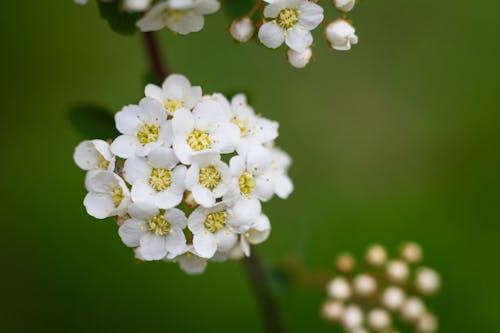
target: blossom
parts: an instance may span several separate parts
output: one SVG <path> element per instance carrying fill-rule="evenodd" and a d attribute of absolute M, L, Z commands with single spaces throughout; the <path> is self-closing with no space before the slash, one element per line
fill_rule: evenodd
<path fill-rule="evenodd" d="M 270 169 L 272 173 L 273 186 L 274 192 L 279 198 L 286 199 L 293 191 L 293 184 L 287 173 L 288 170 L 291 165 L 291 159 L 289 155 L 282 150 L 272 146 L 270 147 L 271 155 L 271 162 Z"/>
<path fill-rule="evenodd" d="M 177 111 L 174 115 L 172 122 L 174 137 L 173 147 L 176 154 L 180 161 L 185 164 L 190 164 L 194 161 L 210 161 L 217 157 L 221 153 L 230 153 L 234 151 L 238 144 L 240 139 L 240 132 L 238 127 L 230 122 L 228 116 L 216 101 L 208 100 L 203 100 L 194 108 L 193 112 L 183 109 Z"/>
<path fill-rule="evenodd" d="M 115 115 L 116 128 L 123 134 L 116 138 L 111 145 L 111 151 L 118 156 L 124 158 L 128 158 L 135 155 L 140 156 L 145 156 L 151 151 L 163 145 L 168 146 L 172 145 L 172 130 L 170 121 L 167 121 L 165 117 L 163 107 L 159 102 L 154 99 L 146 97 L 142 99 L 138 105 L 130 105 L 125 107 Z"/>
<path fill-rule="evenodd" d="M 193 234 L 193 245 L 194 249 L 201 257 L 210 258 L 214 255 L 217 250 L 223 252 L 229 251 L 234 246 L 237 241 L 237 236 L 232 226 L 236 219 L 228 210 L 228 205 L 222 202 L 210 208 L 206 208 L 201 206 L 194 210 L 189 217 L 188 222 L 189 229 Z"/>
<path fill-rule="evenodd" d="M 312 57 L 312 52 L 311 48 L 306 48 L 306 49 L 300 52 L 290 49 L 287 52 L 288 60 L 291 65 L 296 68 L 304 68 L 310 61 Z"/>
<path fill-rule="evenodd" d="M 231 183 L 229 168 L 227 164 L 218 159 L 215 160 L 191 165 L 186 174 L 185 181 L 186 188 L 191 192 L 196 202 L 205 207 L 211 207 L 215 205 L 217 199 L 225 195 L 229 188 Z"/>
<path fill-rule="evenodd" d="M 230 26 L 229 31 L 231 35 L 236 41 L 244 43 L 250 40 L 254 33 L 255 28 L 253 23 L 251 19 L 247 17 L 243 17 L 233 21 Z"/>
<path fill-rule="evenodd" d="M 148 84 L 145 88 L 145 95 L 148 97 L 153 98 L 162 104 L 164 109 L 168 115 L 172 115 L 177 110 L 181 108 L 186 108 L 190 110 L 198 103 L 202 95 L 202 89 L 198 86 L 192 86 L 188 79 L 184 75 L 172 74 L 164 81 L 161 87 L 159 87 L 153 84 Z"/>
<path fill-rule="evenodd" d="M 88 171 L 86 177 L 85 183 L 87 184 L 89 179 L 96 171 L 101 170 L 114 171 L 115 165 L 115 156 L 111 153 L 109 144 L 103 140 L 87 140 L 80 143 L 76 148 L 73 156 L 76 164 L 82 169 Z"/>
<path fill-rule="evenodd" d="M 312 44 L 313 38 L 310 31 L 316 28 L 323 20 L 323 7 L 306 0 L 266 0 L 268 4 L 264 9 L 264 16 L 273 20 L 265 23 L 260 27 L 258 36 L 261 42 L 266 46 L 273 49 L 278 47 L 285 42 L 288 47 L 298 52 L 302 52 Z"/>
<path fill-rule="evenodd" d="M 358 44 L 358 37 L 355 33 L 355 29 L 351 24 L 346 21 L 342 19 L 337 19 L 329 24 L 326 29 L 326 37 L 330 44 L 333 49 L 338 50 L 351 50 L 351 45 Z"/>
<path fill-rule="evenodd" d="M 194 249 L 192 245 L 187 245 L 185 249 L 182 254 L 178 255 L 174 255 L 170 253 L 163 259 L 167 262 L 171 262 L 174 261 L 178 263 L 181 270 L 190 275 L 195 275 L 202 274 L 205 270 L 208 262 L 209 261 L 205 258 L 200 257 Z"/>
<path fill-rule="evenodd" d="M 183 253 L 186 246 L 186 239 L 183 230 L 187 224 L 187 219 L 185 215 L 181 210 L 174 208 L 163 211 L 153 205 L 145 203 L 134 203 L 129 206 L 128 212 L 131 218 L 127 220 L 119 227 L 119 234 L 124 244 L 130 247 L 137 247 L 138 254 L 145 260 L 159 260 L 165 257 L 167 253 L 171 253 L 175 255 Z"/>
<path fill-rule="evenodd" d="M 271 227 L 269 219 L 265 214 L 261 214 L 258 218 L 254 220 L 249 229 L 245 232 L 241 234 L 240 239 L 240 244 L 242 251 L 246 256 L 250 256 L 250 245 L 256 245 L 261 243 L 265 241 L 269 236 L 271 231 Z"/>
<path fill-rule="evenodd" d="M 178 160 L 171 148 L 160 147 L 154 150 L 146 157 L 142 157 L 134 156 L 126 160 L 124 166 L 124 177 L 127 182 L 132 185 L 131 194 L 132 199 L 136 202 L 149 202 L 155 205 L 159 208 L 165 209 L 177 206 L 182 200 L 185 188 L 184 183 L 186 168 L 184 165 L 177 165 Z"/>
<path fill-rule="evenodd" d="M 348 12 L 352 10 L 356 2 L 356 0 L 333 0 L 333 3 L 336 8 L 344 12 Z"/>
<path fill-rule="evenodd" d="M 84 199 L 84 205 L 86 208 L 88 214 L 96 218 L 101 219 L 111 216 L 119 216 L 124 214 L 130 201 L 130 194 L 123 179 L 114 173 L 109 171 L 99 171 L 90 176 L 87 184 L 89 192 Z"/>
<path fill-rule="evenodd" d="M 204 15 L 215 13 L 220 7 L 219 1 L 215 0 L 167 0 L 156 3 L 137 23 L 138 28 L 142 31 L 154 31 L 167 27 L 173 31 L 183 35 L 193 32 L 200 31 L 204 25 Z"/>

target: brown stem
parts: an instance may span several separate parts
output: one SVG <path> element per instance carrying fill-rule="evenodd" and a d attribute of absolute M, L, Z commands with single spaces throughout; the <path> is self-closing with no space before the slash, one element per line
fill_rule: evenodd
<path fill-rule="evenodd" d="M 265 271 L 254 249 L 252 255 L 243 259 L 244 264 L 252 284 L 253 290 L 259 304 L 261 315 L 265 323 L 266 331 L 269 333 L 283 333 L 287 332 L 283 323 L 276 304 L 270 289 L 269 286 Z"/>
<path fill-rule="evenodd" d="M 158 81 L 158 82 L 162 82 L 168 74 L 169 72 L 165 63 L 163 59 L 161 50 L 158 41 L 154 32 L 145 32 L 141 35 L 143 36 L 144 43 L 149 61 L 151 71 L 153 72 Z"/>

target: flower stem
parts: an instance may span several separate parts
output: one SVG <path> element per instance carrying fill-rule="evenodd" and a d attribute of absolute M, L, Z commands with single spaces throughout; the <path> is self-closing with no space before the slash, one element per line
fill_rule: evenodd
<path fill-rule="evenodd" d="M 261 314 L 265 323 L 267 332 L 272 333 L 287 333 L 284 326 L 274 299 L 269 286 L 265 271 L 254 249 L 252 255 L 253 256 L 243 259 L 245 266 L 261 311 Z M 165 63 L 158 41 L 154 32 L 145 32 L 143 35 L 144 44 L 148 58 L 149 63 L 151 70 L 160 83 L 163 81 L 169 72 Z"/>
<path fill-rule="evenodd" d="M 275 300 L 272 295 L 264 269 L 254 249 L 252 249 L 252 255 L 243 259 L 244 264 L 247 272 L 252 284 L 253 290 L 259 304 L 261 315 L 265 323 L 266 331 L 269 333 L 285 333 L 286 330 L 277 307 Z"/>

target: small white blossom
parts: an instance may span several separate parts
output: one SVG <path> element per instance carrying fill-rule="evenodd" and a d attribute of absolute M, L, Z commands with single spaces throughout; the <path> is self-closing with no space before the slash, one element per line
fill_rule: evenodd
<path fill-rule="evenodd" d="M 354 278 L 353 283 L 354 290 L 356 294 L 363 297 L 367 297 L 375 293 L 377 289 L 377 283 L 375 279 L 371 276 L 366 274 L 362 274 L 358 275 Z"/>
<path fill-rule="evenodd" d="M 125 213 L 130 202 L 130 194 L 123 179 L 114 173 L 109 171 L 99 171 L 90 176 L 87 184 L 89 192 L 84 199 L 84 205 L 86 208 L 88 214 L 96 218 L 101 219 L 112 216 L 119 216 Z"/>
<path fill-rule="evenodd" d="M 342 51 L 351 49 L 351 45 L 358 44 L 358 37 L 355 33 L 355 29 L 351 24 L 346 21 L 342 19 L 337 19 L 329 24 L 326 29 L 326 37 L 330 44 L 333 49 Z"/>
<path fill-rule="evenodd" d="M 425 295 L 430 295 L 434 293 L 439 289 L 440 285 L 440 278 L 439 274 L 435 271 L 429 268 L 424 267 L 417 270 L 415 278 L 415 286 L 417 290 L 421 293 Z"/>
<path fill-rule="evenodd" d="M 422 250 L 420 245 L 416 243 L 412 242 L 406 242 L 401 246 L 400 251 L 400 255 L 402 259 L 411 264 L 419 262 L 422 258 Z"/>
<path fill-rule="evenodd" d="M 172 208 L 178 205 L 182 200 L 185 188 L 184 183 L 186 168 L 184 165 L 177 165 L 178 161 L 172 149 L 170 148 L 161 147 L 154 150 L 146 157 L 138 157 L 134 156 L 126 160 L 124 166 L 124 177 L 127 182 L 132 185 L 131 194 L 132 199 L 136 202 L 149 202 L 162 209 Z"/>
<path fill-rule="evenodd" d="M 368 319 L 367 319 L 369 326 L 378 332 L 388 328 L 391 324 L 391 318 L 388 312 L 380 308 L 378 308 L 371 310 L 368 314 Z"/>
<path fill-rule="evenodd" d="M 205 258 L 200 257 L 194 249 L 192 245 L 188 245 L 183 253 L 179 255 L 174 255 L 170 253 L 165 257 L 164 261 L 170 262 L 174 261 L 178 263 L 182 271 L 189 275 L 197 275 L 202 274 L 205 270 L 208 262 L 209 261 Z"/>
<path fill-rule="evenodd" d="M 363 325 L 364 320 L 364 316 L 362 311 L 361 308 L 356 305 L 349 305 L 349 306 L 345 308 L 344 315 L 343 313 L 342 323 L 346 329 L 351 330 L 353 330 L 359 328 Z"/>
<path fill-rule="evenodd" d="M 219 1 L 215 0 L 167 0 L 160 1 L 151 8 L 137 23 L 137 25 L 141 31 L 154 31 L 167 27 L 171 30 L 180 34 L 186 34 L 199 31 L 204 27 L 204 15 L 212 14 L 218 11 L 220 7 Z"/>
<path fill-rule="evenodd" d="M 291 165 L 291 159 L 289 155 L 283 151 L 275 147 L 271 147 L 271 163 L 270 167 L 272 174 L 274 192 L 279 198 L 286 199 L 293 191 L 293 184 L 287 173 L 288 170 Z"/>
<path fill-rule="evenodd" d="M 356 2 L 356 0 L 332 0 L 335 7 L 340 10 L 344 12 L 348 12 L 352 10 Z"/>
<path fill-rule="evenodd" d="M 134 203 L 129 206 L 128 212 L 131 217 L 119 228 L 119 234 L 123 242 L 130 247 L 137 247 L 138 255 L 145 260 L 159 260 L 164 258 L 168 253 L 177 254 L 182 254 L 186 246 L 186 239 L 183 230 L 187 224 L 187 219 L 184 213 L 178 209 L 174 208 L 163 211 L 160 210 L 153 205 L 145 203 Z"/>
<path fill-rule="evenodd" d="M 382 294 L 381 299 L 382 304 L 388 309 L 392 311 L 398 310 L 401 307 L 405 300 L 405 294 L 402 289 L 392 286 L 387 288 L 386 288 Z"/>
<path fill-rule="evenodd" d="M 409 297 L 403 304 L 401 310 L 401 314 L 404 319 L 412 322 L 417 320 L 425 311 L 425 306 L 424 304 L 419 298 L 415 297 Z"/>
<path fill-rule="evenodd" d="M 409 275 L 409 269 L 408 265 L 404 262 L 399 260 L 394 260 L 387 263 L 386 272 L 387 275 L 390 280 L 394 282 L 399 283 L 406 281 Z"/>
<path fill-rule="evenodd" d="M 417 319 L 416 326 L 418 332 L 425 333 L 431 333 L 437 331 L 438 327 L 438 321 L 436 317 L 436 316 L 431 313 L 426 312 L 426 313 L 421 314 L 419 318 Z"/>
<path fill-rule="evenodd" d="M 145 89 L 145 96 L 153 98 L 162 104 L 165 110 L 169 115 L 173 115 L 175 111 L 182 108 L 186 108 L 190 110 L 200 101 L 203 92 L 199 86 L 192 86 L 188 79 L 185 76 L 176 74 L 171 74 L 163 83 L 161 88 L 153 84 L 148 84 Z"/>
<path fill-rule="evenodd" d="M 335 322 L 340 320 L 343 316 L 344 314 L 344 306 L 342 302 L 334 301 L 328 301 L 323 304 L 322 310 L 322 314 L 325 319 Z"/>
<path fill-rule="evenodd" d="M 255 30 L 254 25 L 251 19 L 247 17 L 242 17 L 244 18 L 235 19 L 231 24 L 229 31 L 231 35 L 236 41 L 244 43 L 250 40 L 253 35 Z"/>
<path fill-rule="evenodd" d="M 297 68 L 304 68 L 310 61 L 312 57 L 312 52 L 311 48 L 307 48 L 304 50 L 299 52 L 292 49 L 289 49 L 287 53 L 289 63 L 294 67 Z"/>
<path fill-rule="evenodd" d="M 205 208 L 201 206 L 194 210 L 189 217 L 188 222 L 189 229 L 193 234 L 193 246 L 196 252 L 203 258 L 211 258 L 217 250 L 224 252 L 228 251 L 234 246 L 237 241 L 237 236 L 233 231 L 232 225 L 234 218 L 227 210 L 228 206 L 224 203 L 220 203 L 210 208 Z"/>
<path fill-rule="evenodd" d="M 146 10 L 151 6 L 152 0 L 124 0 L 123 3 L 123 8 L 125 11 L 132 12 L 142 12 Z"/>
<path fill-rule="evenodd" d="M 387 253 L 384 247 L 380 245 L 376 244 L 371 246 L 370 247 L 366 253 L 365 259 L 367 263 L 373 266 L 379 267 L 386 263 L 387 257 Z"/>
<path fill-rule="evenodd" d="M 76 148 L 73 156 L 76 164 L 82 169 L 88 171 L 86 177 L 85 183 L 87 188 L 88 179 L 98 170 L 114 171 L 115 165 L 115 156 L 111 153 L 109 144 L 103 140 L 87 140 L 80 143 Z"/>
<path fill-rule="evenodd" d="M 118 156 L 124 158 L 128 158 L 135 155 L 140 156 L 145 156 L 151 151 L 161 146 L 170 146 L 173 140 L 171 122 L 166 120 L 165 113 L 161 104 L 154 99 L 146 97 L 142 99 L 138 105 L 130 105 L 125 107 L 115 115 L 116 128 L 123 134 L 115 139 L 111 146 L 111 151 Z"/>
<path fill-rule="evenodd" d="M 191 164 L 194 160 L 199 162 L 204 161 L 210 161 L 218 157 L 220 153 L 232 153 L 236 148 L 240 139 L 240 132 L 238 127 L 234 124 L 230 122 L 229 115 L 226 113 L 218 102 L 211 100 L 202 100 L 195 108 L 192 113 L 185 109 L 181 109 L 175 112 L 172 122 L 174 137 L 173 147 L 180 161 L 185 164 Z"/>
<path fill-rule="evenodd" d="M 327 291 L 328 295 L 334 299 L 339 300 L 345 300 L 351 297 L 352 293 L 351 287 L 349 283 L 345 278 L 341 277 L 337 277 L 329 282 L 327 286 Z"/>
<path fill-rule="evenodd" d="M 267 216 L 262 213 L 254 222 L 247 231 L 241 234 L 240 242 L 242 251 L 246 256 L 250 256 L 250 245 L 256 245 L 261 243 L 265 241 L 269 236 L 271 231 L 271 227 L 270 222 Z"/>
<path fill-rule="evenodd" d="M 316 28 L 323 20 L 323 8 L 316 4 L 306 0 L 265 0 L 268 4 L 264 9 L 264 17 L 273 19 L 265 23 L 260 27 L 258 36 L 260 40 L 265 46 L 275 49 L 285 42 L 288 47 L 296 51 L 300 52 L 305 50 L 312 44 L 313 38 L 310 31 Z"/>
<path fill-rule="evenodd" d="M 231 183 L 231 176 L 227 164 L 218 159 L 217 160 L 192 164 L 186 173 L 185 182 L 186 189 L 190 191 L 197 203 L 205 207 L 211 207 L 215 205 L 217 199 L 221 198 L 226 194 L 230 187 Z"/>

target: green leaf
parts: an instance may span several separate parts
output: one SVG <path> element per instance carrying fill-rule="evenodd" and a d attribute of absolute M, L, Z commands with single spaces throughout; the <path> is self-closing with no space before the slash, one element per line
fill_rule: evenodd
<path fill-rule="evenodd" d="M 109 25 L 111 29 L 120 34 L 126 35 L 130 35 L 136 31 L 136 22 L 140 17 L 141 13 L 128 13 L 121 10 L 119 1 L 108 2 L 104 2 L 98 1 L 98 3 L 100 14 L 103 19 L 107 20 Z"/>
<path fill-rule="evenodd" d="M 239 1 L 231 0 L 225 0 L 222 4 L 222 8 L 224 8 L 230 19 L 233 19 L 241 17 L 246 15 L 252 8 L 258 0 L 237 0 Z"/>
<path fill-rule="evenodd" d="M 70 108 L 69 113 L 69 120 L 73 127 L 82 135 L 84 139 L 101 139 L 105 140 L 110 138 L 114 138 L 119 134 L 115 127 L 114 116 L 107 108 L 92 104 L 79 104 Z"/>

